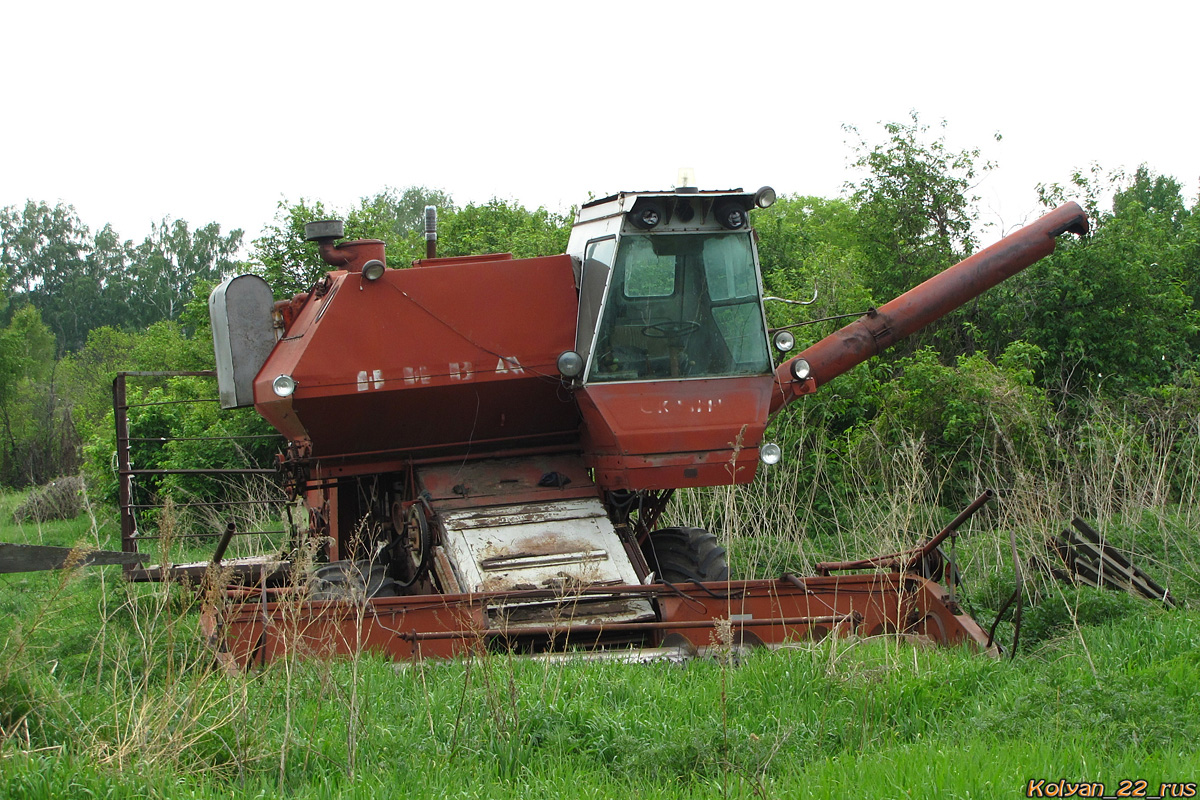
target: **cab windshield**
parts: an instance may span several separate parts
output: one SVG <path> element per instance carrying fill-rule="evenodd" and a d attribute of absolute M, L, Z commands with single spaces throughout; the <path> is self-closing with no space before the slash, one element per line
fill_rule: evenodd
<path fill-rule="evenodd" d="M 595 342 L 588 381 L 621 381 L 666 378 L 712 377 L 761 374 L 769 370 L 770 362 L 758 283 L 749 233 L 638 234 L 621 237 Z"/>

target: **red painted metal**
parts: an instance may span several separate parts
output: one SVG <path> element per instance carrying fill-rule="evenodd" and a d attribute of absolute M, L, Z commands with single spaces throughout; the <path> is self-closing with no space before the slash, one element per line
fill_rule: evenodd
<path fill-rule="evenodd" d="M 559 256 L 500 262 L 458 260 L 450 267 L 386 271 L 376 282 L 352 272 L 333 272 L 329 290 L 302 310 L 263 366 L 255 382 L 256 409 L 290 439 L 311 442 L 311 456 L 365 453 L 386 448 L 395 455 L 448 456 L 539 443 L 549 445 L 578 439 L 578 410 L 563 389 L 554 364 L 559 354 L 573 346 L 577 304 L 570 258 Z M 291 397 L 278 398 L 271 389 L 271 382 L 281 374 L 289 375 L 299 384 Z"/>
<path fill-rule="evenodd" d="M 303 445 L 305 462 L 324 466 L 329 474 L 366 474 L 407 459 L 450 459 L 522 449 L 536 453 L 577 446 L 603 489 L 663 489 L 747 483 L 754 477 L 762 434 L 771 413 L 934 320 L 1052 251 L 1057 234 L 1087 230 L 1086 214 L 1069 203 L 803 351 L 814 376 L 803 383 L 792 380 L 789 361 L 771 375 L 728 378 L 592 383 L 572 389 L 557 375 L 556 358 L 574 346 L 578 299 L 569 256 L 513 260 L 509 254 L 431 259 L 418 262 L 420 269 L 388 270 L 373 282 L 359 272 L 366 259 L 383 257 L 380 242 L 321 243 L 323 257 L 347 267 L 331 273 L 297 313 L 254 382 L 257 410 L 293 442 Z M 275 397 L 270 384 L 279 375 L 290 375 L 299 385 L 290 397 Z"/>
<path fill-rule="evenodd" d="M 596 482 L 608 489 L 664 489 L 747 483 L 753 478 L 758 461 L 758 449 L 767 420 L 773 382 L 770 376 L 741 377 L 626 383 L 591 383 L 576 393 L 584 423 L 583 450 L 590 466 L 596 470 Z"/>
<path fill-rule="evenodd" d="M 944 271 L 806 349 L 777 369 L 776 376 L 780 389 L 772 398 L 771 413 L 798 397 L 811 393 L 820 385 L 840 375 L 950 312 L 1054 251 L 1057 237 L 1067 232 L 1083 235 L 1088 231 L 1087 214 L 1074 202 L 1059 207 L 1038 220 Z M 808 360 L 812 375 L 804 382 L 795 381 L 791 365 L 798 358 Z"/>
<path fill-rule="evenodd" d="M 968 616 L 957 613 L 940 585 L 902 572 L 842 576 L 674 585 L 603 587 L 605 593 L 654 597 L 660 620 L 614 625 L 573 625 L 568 613 L 560 624 L 506 631 L 487 610 L 506 603 L 554 595 L 543 592 L 514 592 L 470 595 L 458 594 L 379 598 L 358 604 L 331 601 L 311 602 L 298 597 L 264 602 L 251 590 L 244 590 L 225 607 L 206 609 L 204 627 L 229 665 L 242 667 L 269 662 L 286 654 L 325 657 L 371 651 L 399 659 L 459 657 L 491 648 L 538 650 L 554 646 L 659 646 L 666 642 L 685 640 L 698 649 L 721 644 L 720 623 L 728 621 L 734 643 L 777 645 L 829 636 L 912 635 L 940 643 L 969 645 L 988 652 L 986 633 Z"/>
<path fill-rule="evenodd" d="M 329 265 L 346 270 L 353 273 L 360 273 L 364 264 L 372 260 L 385 261 L 385 251 L 384 242 L 374 239 L 356 240 L 335 244 L 333 239 L 320 239 L 318 242 L 319 252 L 323 260 Z"/>
<path fill-rule="evenodd" d="M 568 255 L 514 260 L 509 254 L 427 259 L 369 281 L 361 272 L 367 260 L 385 260 L 381 242 L 319 242 L 323 259 L 338 268 L 306 295 L 276 306 L 283 335 L 255 380 L 256 408 L 292 442 L 283 466 L 310 509 L 310 534 L 330 539 L 329 559 L 365 557 L 351 534 L 365 523 L 403 528 L 373 506 L 397 504 L 405 513 L 423 503 L 433 518 L 478 505 L 498 507 L 592 498 L 603 503 L 640 579 L 647 577 L 635 537 L 662 507 L 635 516 L 606 493 L 626 490 L 667 494 L 677 488 L 748 483 L 755 475 L 764 428 L 772 415 L 785 405 L 947 313 L 1053 251 L 1058 234 L 1087 232 L 1087 216 L 1072 202 L 802 351 L 814 377 L 794 381 L 790 362 L 762 376 L 687 378 L 573 385 L 556 371 L 558 355 L 575 347 L 579 303 L 575 267 Z M 796 579 L 574 589 L 572 595 L 519 591 L 461 594 L 443 547 L 436 547 L 437 579 L 448 593 L 436 595 L 432 576 L 423 580 L 422 594 L 379 598 L 359 604 L 306 601 L 301 587 L 231 590 L 228 607 L 206 614 L 206 624 L 233 664 L 261 663 L 287 652 L 328 655 L 374 650 L 399 658 L 457 656 L 482 647 L 655 646 L 671 640 L 709 646 L 727 621 L 738 639 L 775 645 L 828 635 L 899 633 L 986 648 L 986 637 L 937 584 L 900 571 Z M 600 625 L 583 611 L 572 620 L 572 599 L 588 596 L 587 608 L 652 599 L 654 618 Z M 539 619 L 506 629 L 499 609 L 537 600 L 558 602 L 562 622 Z M 271 383 L 282 374 L 295 379 L 297 389 L 285 398 L 275 396 Z M 551 473 L 571 480 L 542 485 Z M 881 562 L 870 560 L 851 565 L 870 569 Z"/>

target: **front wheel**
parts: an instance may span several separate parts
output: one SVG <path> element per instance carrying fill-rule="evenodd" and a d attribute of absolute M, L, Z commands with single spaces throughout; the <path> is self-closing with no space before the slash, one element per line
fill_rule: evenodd
<path fill-rule="evenodd" d="M 658 581 L 672 583 L 723 581 L 729 580 L 729 571 L 725 548 L 720 545 L 715 535 L 703 529 L 682 527 L 669 527 L 651 531 L 642 547 L 646 560 Z"/>

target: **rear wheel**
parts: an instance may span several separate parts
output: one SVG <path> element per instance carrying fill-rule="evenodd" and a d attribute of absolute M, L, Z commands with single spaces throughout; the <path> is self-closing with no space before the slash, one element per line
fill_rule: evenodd
<path fill-rule="evenodd" d="M 673 583 L 724 581 L 730 578 L 725 548 L 720 545 L 715 535 L 703 529 L 680 527 L 667 527 L 650 532 L 643 546 L 643 553 L 650 568 L 658 581 Z"/>

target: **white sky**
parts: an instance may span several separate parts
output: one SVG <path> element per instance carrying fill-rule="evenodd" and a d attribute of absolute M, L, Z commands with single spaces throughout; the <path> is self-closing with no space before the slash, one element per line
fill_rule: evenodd
<path fill-rule="evenodd" d="M 874 143 L 883 137 L 879 121 L 905 120 L 911 108 L 930 124 L 947 118 L 950 147 L 979 147 L 999 166 L 978 189 L 985 213 L 1006 230 L 1034 215 L 1036 183 L 1061 181 L 1095 161 L 1107 170 L 1144 164 L 1182 181 L 1189 204 L 1195 202 L 1200 169 L 1196 77 L 1200 6 L 1187 2 L 872 2 L 592 2 L 588 3 L 426 2 L 40 2 L 12 0 L 0 12 L 4 112 L 0 112 L 0 207 L 32 199 L 70 202 L 93 231 L 110 221 L 123 237 L 141 241 L 153 221 L 168 215 L 199 225 L 212 221 L 255 237 L 283 199 L 314 198 L 342 208 L 387 186 L 445 188 L 459 204 L 498 197 L 558 210 L 622 189 L 661 189 L 675 182 L 678 166 L 693 167 L 702 188 L 774 186 L 778 192 L 835 196 L 850 175 L 844 123 L 855 125 Z"/>

